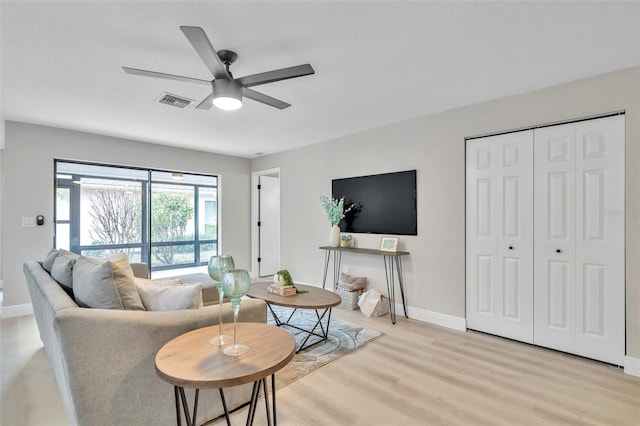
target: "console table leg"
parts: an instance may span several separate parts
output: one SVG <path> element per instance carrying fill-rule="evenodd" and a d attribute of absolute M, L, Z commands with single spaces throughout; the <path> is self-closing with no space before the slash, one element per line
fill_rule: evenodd
<path fill-rule="evenodd" d="M 388 293 L 389 301 L 389 308 L 392 324 L 396 324 L 395 305 L 395 285 L 394 264 L 392 259 L 388 256 L 384 256 L 385 272 L 387 284 Z"/>
<path fill-rule="evenodd" d="M 326 285 L 326 281 L 329 263 L 330 263 L 331 251 L 327 250 L 325 253 L 325 261 L 323 279 L 323 284 L 322 288 L 324 289 Z"/>
<path fill-rule="evenodd" d="M 396 260 L 396 264 L 398 277 L 398 281 L 401 294 L 402 301 L 404 314 L 406 318 L 409 318 L 407 312 L 403 287 L 403 281 L 402 264 L 401 257 L 397 256 L 395 258 Z"/>
<path fill-rule="evenodd" d="M 332 288 L 336 289 L 340 278 L 342 253 L 341 251 L 337 251 L 334 255 L 334 260 L 337 255 L 337 262 L 334 261 L 334 267 L 335 267 L 334 272 L 334 287 Z"/>

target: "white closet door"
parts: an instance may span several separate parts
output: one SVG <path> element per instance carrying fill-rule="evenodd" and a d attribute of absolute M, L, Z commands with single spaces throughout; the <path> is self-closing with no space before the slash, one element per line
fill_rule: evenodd
<path fill-rule="evenodd" d="M 582 122 L 576 125 L 576 322 L 576 354 L 620 365 L 624 364 L 625 344 L 625 293 L 624 200 L 624 115 Z"/>
<path fill-rule="evenodd" d="M 624 117 L 612 117 L 574 124 L 555 126 L 536 130 L 534 147 L 535 167 L 534 320 L 534 344 L 541 345 L 621 365 L 624 355 Z"/>
<path fill-rule="evenodd" d="M 534 271 L 535 278 L 534 311 L 534 343 L 539 345 L 573 353 L 575 346 L 575 225 L 575 124 L 567 124 L 535 130 L 534 155 L 535 216 Z"/>
<path fill-rule="evenodd" d="M 467 322 L 469 328 L 487 332 L 527 342 L 533 342 L 533 178 L 533 131 L 525 131 L 467 141 Z"/>

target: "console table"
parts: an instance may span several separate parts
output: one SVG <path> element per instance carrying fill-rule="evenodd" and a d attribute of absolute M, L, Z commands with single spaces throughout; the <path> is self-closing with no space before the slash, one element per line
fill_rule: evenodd
<path fill-rule="evenodd" d="M 332 253 L 333 255 L 333 284 L 335 289 L 339 280 L 341 268 L 342 253 L 349 253 L 382 256 L 384 262 L 387 287 L 388 291 L 389 307 L 390 315 L 392 323 L 396 324 L 395 305 L 395 277 L 397 276 L 402 302 L 405 317 L 408 317 L 406 307 L 403 284 L 402 263 L 402 256 L 409 255 L 409 252 L 401 251 L 392 252 L 373 249 L 323 246 L 318 248 L 325 251 L 325 260 L 323 280 L 323 288 L 325 288 L 327 275 Z"/>

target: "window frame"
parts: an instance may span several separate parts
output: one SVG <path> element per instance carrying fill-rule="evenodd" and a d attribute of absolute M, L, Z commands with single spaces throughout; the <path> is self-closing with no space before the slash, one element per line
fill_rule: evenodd
<path fill-rule="evenodd" d="M 106 249 L 115 250 L 122 248 L 140 248 L 141 261 L 147 263 L 150 272 L 208 265 L 208 260 L 201 260 L 202 245 L 215 244 L 214 254 L 219 254 L 220 211 L 219 188 L 219 175 L 136 167 L 58 159 L 54 159 L 54 225 L 53 246 L 58 248 L 57 233 L 57 224 L 69 224 L 69 248 L 73 253 L 81 254 L 85 251 Z M 141 238 L 139 243 L 94 245 L 80 245 L 81 225 L 81 185 L 74 183 L 80 181 L 84 177 L 93 179 L 112 180 L 125 180 L 141 182 Z M 193 194 L 194 206 L 193 220 L 194 224 L 194 234 L 193 239 L 187 240 L 156 242 L 152 241 L 151 226 L 151 218 L 152 188 L 154 184 L 153 172 L 168 173 L 181 173 L 192 176 L 201 176 L 215 179 L 215 184 L 210 185 L 185 182 L 172 182 L 168 184 L 190 187 Z M 200 230 L 200 209 L 199 204 L 201 188 L 213 188 L 216 192 L 216 200 L 215 236 L 211 239 L 201 239 Z M 126 179 L 93 174 L 69 173 L 62 171 L 58 171 L 60 163 L 113 168 L 117 169 L 145 171 L 147 179 L 133 178 Z M 194 246 L 192 262 L 169 265 L 160 265 L 152 266 L 153 248 L 160 246 Z M 57 205 L 58 201 L 57 188 L 69 188 L 69 220 L 58 219 Z M 59 178 L 58 174 L 67 175 L 71 178 Z M 169 182 L 155 180 L 156 184 Z"/>

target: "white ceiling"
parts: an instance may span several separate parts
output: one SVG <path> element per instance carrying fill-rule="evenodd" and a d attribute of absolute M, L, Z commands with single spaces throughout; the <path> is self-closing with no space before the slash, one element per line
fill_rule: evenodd
<path fill-rule="evenodd" d="M 40 2 L 3 0 L 0 4 L 1 24 L 1 118 L 246 157 L 282 151 L 436 112 L 524 92 L 640 64 L 640 2 L 542 2 L 318 1 L 126 2 L 122 1 Z M 235 77 L 306 63 L 313 65 L 317 74 L 253 88 L 294 105 L 282 111 L 247 99 L 239 111 L 181 109 L 154 102 L 164 91 L 200 101 L 211 92 L 206 86 L 127 75 L 120 68 L 126 66 L 210 80 L 210 74 L 180 30 L 179 25 L 202 26 L 216 49 L 234 49 L 240 56 L 231 69 Z"/>

